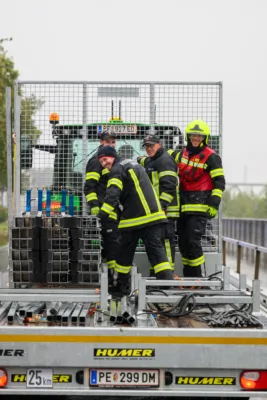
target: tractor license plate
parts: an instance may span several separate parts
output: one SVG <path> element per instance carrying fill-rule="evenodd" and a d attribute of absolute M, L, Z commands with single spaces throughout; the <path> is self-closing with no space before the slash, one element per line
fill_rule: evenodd
<path fill-rule="evenodd" d="M 132 387 L 136 388 L 141 387 L 159 387 L 159 370 L 146 370 L 124 369 L 123 370 L 117 369 L 103 369 L 90 369 L 90 387 L 108 387 L 112 388 L 125 387 Z"/>
<path fill-rule="evenodd" d="M 136 134 L 137 132 L 137 125 L 131 124 L 129 125 L 123 124 L 113 125 L 99 125 L 97 126 L 97 130 L 98 134 L 102 133 L 104 130 L 109 129 L 116 132 L 118 134 L 124 135 L 127 134 Z"/>
<path fill-rule="evenodd" d="M 30 388 L 52 388 L 53 386 L 53 370 L 51 369 L 36 369 L 32 368 L 34 369 L 28 369 L 27 372 L 27 387 Z"/>

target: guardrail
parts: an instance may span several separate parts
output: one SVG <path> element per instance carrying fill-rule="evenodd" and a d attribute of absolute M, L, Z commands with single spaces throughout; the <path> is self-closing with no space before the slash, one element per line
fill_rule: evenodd
<path fill-rule="evenodd" d="M 222 218 L 222 232 L 223 236 L 235 239 L 244 242 L 251 243 L 258 246 L 267 247 L 267 219 L 247 218 Z M 254 264 L 255 260 L 255 252 L 249 247 L 247 247 L 243 250 L 242 255 L 245 260 L 251 264 Z M 236 256 L 235 248 L 231 243 L 228 246 L 230 253 L 234 256 Z M 261 257 L 262 264 L 267 264 L 267 254 Z"/>
<path fill-rule="evenodd" d="M 259 279 L 259 273 L 261 261 L 261 254 L 267 254 L 267 247 L 260 246 L 239 240 L 223 236 L 222 239 L 222 247 L 223 265 L 227 265 L 226 263 L 226 259 L 227 253 L 226 244 L 229 243 L 235 245 L 236 247 L 237 260 L 236 271 L 239 275 L 241 273 L 241 269 L 242 251 L 243 248 L 252 250 L 255 254 L 254 263 L 254 279 Z"/>

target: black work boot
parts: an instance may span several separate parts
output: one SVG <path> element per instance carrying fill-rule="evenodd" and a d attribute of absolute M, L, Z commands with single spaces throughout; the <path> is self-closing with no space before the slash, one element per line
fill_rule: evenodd
<path fill-rule="evenodd" d="M 173 280 L 173 271 L 170 269 L 166 270 L 164 270 L 159 272 L 155 274 L 156 278 L 156 279 L 163 280 Z M 169 286 L 159 286 L 159 289 L 163 289 L 161 290 L 167 289 L 165 290 L 172 288 Z"/>
<path fill-rule="evenodd" d="M 196 267 L 185 266 L 184 265 L 183 272 L 184 277 L 193 278 L 200 278 L 204 277 L 202 275 L 201 265 Z"/>
<path fill-rule="evenodd" d="M 196 267 L 184 266 L 183 271 L 184 277 L 189 278 L 203 278 L 202 274 L 201 265 Z M 183 287 L 186 289 L 210 289 L 209 287 L 195 286 L 197 287 L 193 286 L 189 288 Z M 197 279 L 197 281 L 201 281 L 201 279 Z"/>
<path fill-rule="evenodd" d="M 130 274 L 124 274 L 118 273 L 117 278 L 116 284 L 109 288 L 109 293 L 113 295 L 114 297 L 121 298 L 130 294 L 131 287 L 130 286 Z"/>
<path fill-rule="evenodd" d="M 171 269 L 169 269 L 161 271 L 156 274 L 156 278 L 162 280 L 173 280 L 173 273 Z"/>

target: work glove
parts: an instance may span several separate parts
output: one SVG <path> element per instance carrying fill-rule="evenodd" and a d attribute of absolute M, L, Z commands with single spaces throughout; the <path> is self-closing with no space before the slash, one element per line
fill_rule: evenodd
<path fill-rule="evenodd" d="M 98 215 L 100 210 L 100 208 L 98 207 L 92 207 L 91 210 L 91 215 Z"/>
<path fill-rule="evenodd" d="M 211 206 L 210 206 L 208 210 L 210 217 L 213 218 L 215 217 L 217 213 L 217 209 Z"/>

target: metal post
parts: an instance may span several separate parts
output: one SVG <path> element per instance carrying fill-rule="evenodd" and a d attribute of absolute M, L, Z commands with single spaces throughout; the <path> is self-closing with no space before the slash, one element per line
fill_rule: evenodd
<path fill-rule="evenodd" d="M 229 290 L 230 288 L 230 268 L 225 266 L 224 265 L 223 272 L 223 289 L 225 290 Z"/>
<path fill-rule="evenodd" d="M 18 84 L 15 84 L 14 89 L 14 124 L 16 139 L 16 146 L 15 175 L 14 189 L 15 211 L 15 216 L 20 216 L 21 214 L 20 206 L 21 188 L 21 179 L 20 156 L 20 138 L 21 134 L 20 129 L 20 97 L 18 91 Z"/>
<path fill-rule="evenodd" d="M 155 88 L 154 83 L 150 83 L 150 119 L 150 124 L 155 124 Z M 152 126 L 151 129 L 152 131 Z"/>
<path fill-rule="evenodd" d="M 260 295 L 261 297 L 260 286 L 260 281 L 258 280 L 253 280 L 252 287 L 252 314 L 255 315 L 259 315 L 261 311 L 261 302 Z"/>
<path fill-rule="evenodd" d="M 246 275 L 244 274 L 240 274 L 239 277 L 239 289 L 244 292 L 246 292 Z"/>
<path fill-rule="evenodd" d="M 8 253 L 9 275 L 9 279 L 10 287 L 12 286 L 11 279 L 10 259 L 11 249 L 11 232 L 13 221 L 13 215 L 14 211 L 13 206 L 14 206 L 13 187 L 14 182 L 13 181 L 13 167 L 12 162 L 13 164 L 12 140 L 12 107 L 11 92 L 11 88 L 7 86 L 6 91 L 6 140 L 7 162 L 7 198 L 9 199 L 8 204 L 8 235 L 9 239 L 8 248 Z M 3 283 L 2 281 L 0 286 L 1 288 Z"/>
<path fill-rule="evenodd" d="M 257 248 L 256 250 L 255 265 L 254 275 L 254 279 L 259 279 L 259 275 L 260 261 L 260 256 L 261 254 L 259 250 Z"/>
<path fill-rule="evenodd" d="M 13 179 L 12 172 L 13 168 L 12 167 L 12 127 L 11 100 L 11 88 L 7 86 L 6 91 L 6 138 L 7 160 L 7 195 L 9 200 L 12 199 L 12 177 Z M 8 225 L 11 226 L 12 222 L 12 202 L 8 200 Z"/>
<path fill-rule="evenodd" d="M 241 246 L 238 242 L 237 247 L 237 267 L 236 271 L 239 275 L 240 274 L 241 266 L 242 249 L 242 247 Z"/>
<path fill-rule="evenodd" d="M 265 222 L 263 219 L 261 222 L 261 232 L 260 241 L 261 243 L 258 244 L 261 245 L 263 248 L 265 244 Z M 261 262 L 264 261 L 264 256 L 263 254 L 263 259 L 261 259 Z"/>
<path fill-rule="evenodd" d="M 222 251 L 223 261 L 223 265 L 226 266 L 226 241 L 222 239 Z"/>
<path fill-rule="evenodd" d="M 255 220 L 254 219 L 253 224 L 254 228 L 253 235 L 251 243 L 256 245 L 257 243 L 257 221 Z M 256 252 L 252 251 L 252 262 L 255 262 L 255 253 Z"/>
<path fill-rule="evenodd" d="M 222 158 L 222 145 L 223 145 L 222 141 L 223 121 L 223 106 L 222 108 L 223 100 L 223 95 L 222 82 L 219 82 L 219 133 L 219 153 Z M 219 227 L 218 232 L 218 253 L 222 253 L 222 242 L 221 244 L 222 236 L 222 204 L 220 205 L 218 216 L 218 223 Z"/>
<path fill-rule="evenodd" d="M 131 292 L 134 292 L 137 288 L 136 282 L 137 274 L 137 267 L 134 265 L 131 270 Z"/>
<path fill-rule="evenodd" d="M 138 274 L 138 310 L 139 312 L 145 309 L 146 305 L 146 283 L 144 278 L 143 280 L 141 274 Z"/>
<path fill-rule="evenodd" d="M 103 272 L 101 272 L 101 285 L 100 298 L 100 302 L 101 310 L 103 311 L 107 310 L 108 300 L 108 269 L 106 264 L 103 264 Z"/>
<path fill-rule="evenodd" d="M 83 183 L 85 180 L 86 169 L 87 161 L 87 144 L 88 140 L 87 135 L 87 90 L 87 84 L 83 82 L 83 107 L 82 114 L 83 132 L 82 136 L 83 144 Z M 87 204 L 86 199 L 84 194 L 83 192 L 83 196 L 82 207 L 83 211 L 82 213 L 85 217 L 87 214 L 87 207 L 86 209 Z"/>

